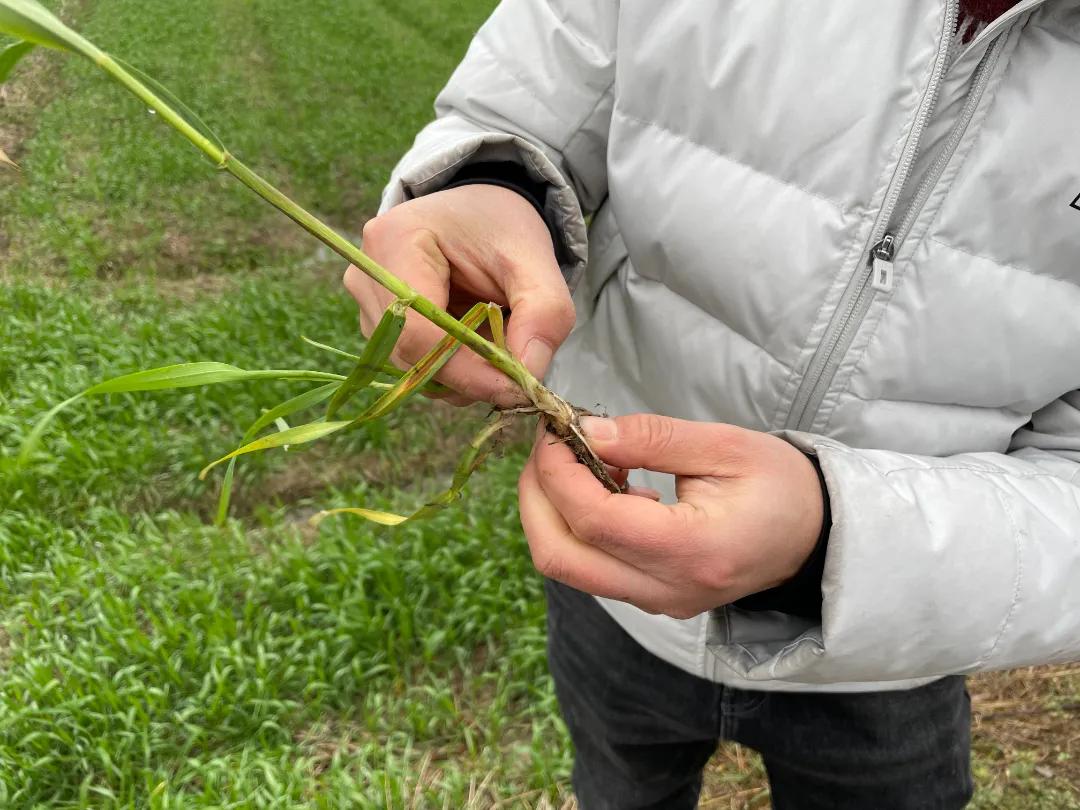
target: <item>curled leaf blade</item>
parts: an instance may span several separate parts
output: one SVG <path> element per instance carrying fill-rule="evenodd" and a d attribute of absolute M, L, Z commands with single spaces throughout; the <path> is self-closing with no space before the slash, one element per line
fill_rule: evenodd
<path fill-rule="evenodd" d="M 301 340 L 307 344 L 333 354 L 356 362 L 360 360 L 360 356 L 301 335 Z M 397 379 L 401 378 L 406 372 L 389 363 L 384 363 L 377 373 Z M 431 394 L 438 395 L 450 393 L 451 389 L 439 383 L 432 381 L 425 386 L 424 391 Z"/>
<path fill-rule="evenodd" d="M 219 495 L 215 524 L 219 526 L 224 526 L 227 520 L 231 502 L 231 498 L 235 476 L 236 458 L 234 458 L 229 461 Z"/>
<path fill-rule="evenodd" d="M 349 359 L 355 362 L 359 360 L 360 356 L 312 339 L 301 334 L 300 339 L 309 345 L 335 355 Z"/>
<path fill-rule="evenodd" d="M 358 391 L 368 386 L 378 374 L 390 356 L 405 326 L 408 300 L 398 299 L 385 311 L 362 352 L 353 371 L 331 399 L 327 411 L 327 418 L 332 419 L 344 404 Z"/>
<path fill-rule="evenodd" d="M 492 303 L 486 304 L 487 312 L 487 318 L 492 334 L 493 342 L 501 349 L 507 349 L 504 318 L 502 308 L 496 304 Z"/>
<path fill-rule="evenodd" d="M 491 450 L 491 442 L 504 430 L 512 424 L 512 417 L 507 414 L 501 413 L 496 415 L 473 437 L 458 463 L 453 476 L 451 486 L 449 491 L 454 493 L 456 497 L 463 489 L 470 477 L 482 464 Z"/>
<path fill-rule="evenodd" d="M 401 406 L 407 399 L 430 383 L 434 377 L 453 356 L 461 345 L 457 339 L 446 334 L 426 355 L 404 374 L 396 385 L 380 397 L 359 416 L 354 420 L 357 424 L 379 418 Z M 460 319 L 461 323 L 474 330 L 482 324 L 487 315 L 486 304 L 477 303 Z"/>

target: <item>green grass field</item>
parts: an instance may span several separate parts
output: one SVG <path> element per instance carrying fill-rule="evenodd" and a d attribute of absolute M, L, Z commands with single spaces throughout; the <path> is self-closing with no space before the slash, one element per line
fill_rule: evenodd
<path fill-rule="evenodd" d="M 304 367 L 347 371 L 348 364 L 304 345 L 300 334 L 354 349 L 358 341 L 353 305 L 339 288 L 342 266 L 277 214 L 226 178 L 84 63 L 38 52 L 0 92 L 0 147 L 24 168 L 0 173 L 0 808 L 451 808 L 568 806 L 569 751 L 544 663 L 543 596 L 517 523 L 514 485 L 526 445 L 512 439 L 474 480 L 467 503 L 425 524 L 394 532 L 345 518 L 311 529 L 306 519 L 320 507 L 363 505 L 406 510 L 445 483 L 459 449 L 485 414 L 418 403 L 385 423 L 303 450 L 252 457 L 241 468 L 233 518 L 224 529 L 211 525 L 219 477 L 197 481 L 201 464 L 231 447 L 258 407 L 303 389 L 278 382 L 98 399 L 69 412 L 48 435 L 37 465 L 15 469 L 15 448 L 41 410 L 100 378 L 151 366 L 206 358 L 251 368 Z M 103 46 L 154 74 L 202 113 L 235 151 L 329 221 L 353 234 L 372 212 L 388 170 L 431 114 L 431 101 L 495 0 L 310 0 L 68 0 L 51 4 Z M 984 678 L 976 683 L 979 808 L 1077 808 L 1080 747 L 1075 731 L 1080 675 L 1067 668 Z M 727 746 L 710 769 L 705 807 L 765 807 L 769 803 L 754 756 Z"/>

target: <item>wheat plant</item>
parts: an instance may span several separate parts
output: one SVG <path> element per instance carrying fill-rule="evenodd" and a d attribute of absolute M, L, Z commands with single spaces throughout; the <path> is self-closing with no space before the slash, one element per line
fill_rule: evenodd
<path fill-rule="evenodd" d="M 316 346 L 353 359 L 355 366 L 348 376 L 320 371 L 288 369 L 247 370 L 219 362 L 195 362 L 139 371 L 102 382 L 56 405 L 39 420 L 24 440 L 19 456 L 20 463 L 30 462 L 48 425 L 62 411 L 89 395 L 173 389 L 265 379 L 317 382 L 321 384 L 262 412 L 244 433 L 240 446 L 207 465 L 200 473 L 201 478 L 219 464 L 227 463 L 218 508 L 219 522 L 227 515 L 237 459 L 248 453 L 305 444 L 385 416 L 418 392 L 444 392 L 434 377 L 463 345 L 507 376 L 522 390 L 524 406 L 496 410 L 465 450 L 448 489 L 411 515 L 403 516 L 358 507 L 321 512 L 315 519 L 347 512 L 390 526 L 425 517 L 458 499 L 469 477 L 484 459 L 492 441 L 516 416 L 538 414 L 546 421 L 548 430 L 566 443 L 612 493 L 621 490 L 588 445 L 578 426 L 582 412 L 545 387 L 505 346 L 502 308 L 490 303 L 478 303 L 459 320 L 441 309 L 236 158 L 203 121 L 159 82 L 88 41 L 35 0 L 0 0 L 0 31 L 17 39 L 0 53 L 0 82 L 4 81 L 22 58 L 38 45 L 86 58 L 141 100 L 155 114 L 201 151 L 217 169 L 227 173 L 396 296 L 358 356 L 309 340 Z M 445 336 L 411 368 L 401 371 L 388 362 L 410 309 L 436 325 Z M 322 417 L 291 427 L 285 419 L 327 402 Z M 344 413 L 354 396 L 364 390 L 377 392 L 373 399 L 356 414 Z M 485 323 L 491 329 L 490 341 L 477 332 Z M 1 152 L 0 161 L 12 162 Z"/>

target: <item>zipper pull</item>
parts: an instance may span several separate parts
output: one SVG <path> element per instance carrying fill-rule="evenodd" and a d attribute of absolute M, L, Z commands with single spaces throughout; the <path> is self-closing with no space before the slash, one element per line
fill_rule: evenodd
<path fill-rule="evenodd" d="M 891 292 L 893 285 L 893 261 L 896 249 L 896 237 L 890 233 L 886 233 L 881 241 L 871 249 L 871 286 L 876 290 L 883 292 Z"/>

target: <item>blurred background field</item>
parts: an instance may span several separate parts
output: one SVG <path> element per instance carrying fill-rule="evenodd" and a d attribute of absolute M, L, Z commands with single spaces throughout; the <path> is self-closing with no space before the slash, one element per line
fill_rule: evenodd
<path fill-rule="evenodd" d="M 0 90 L 0 147 L 23 167 L 21 174 L 0 166 L 0 808 L 136 808 L 569 807 L 569 751 L 544 664 L 543 598 L 517 523 L 514 485 L 526 446 L 523 432 L 474 479 L 466 505 L 398 533 L 344 518 L 311 530 L 305 520 L 320 507 L 364 504 L 406 510 L 445 483 L 459 449 L 485 414 L 420 403 L 382 424 L 302 451 L 253 457 L 241 467 L 233 519 L 225 529 L 212 526 L 216 480 L 198 482 L 200 465 L 231 446 L 261 404 L 300 389 L 279 383 L 100 399 L 70 412 L 45 439 L 48 452 L 31 470 L 15 470 L 14 450 L 38 412 L 100 378 L 155 365 L 207 358 L 246 367 L 349 368 L 299 341 L 301 334 L 351 349 L 359 342 L 353 306 L 340 289 L 341 265 L 268 207 L 211 170 L 194 151 L 83 62 L 38 52 Z M 353 235 L 373 212 L 387 171 L 431 113 L 431 101 L 495 0 L 184 0 L 68 0 L 50 4 L 102 45 L 164 81 L 214 126 L 231 148 L 329 221 Z M 979 808 L 1080 808 L 1080 671 L 1057 667 L 974 679 Z M 750 752 L 726 746 L 710 768 L 703 807 L 768 807 L 760 766 Z"/>

